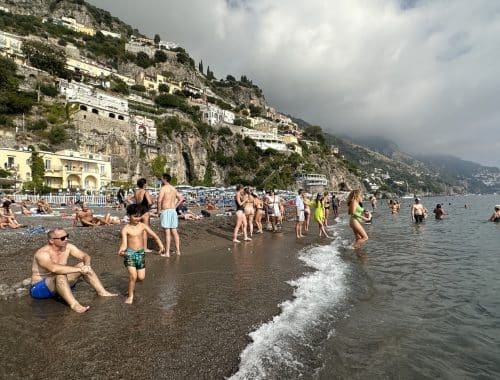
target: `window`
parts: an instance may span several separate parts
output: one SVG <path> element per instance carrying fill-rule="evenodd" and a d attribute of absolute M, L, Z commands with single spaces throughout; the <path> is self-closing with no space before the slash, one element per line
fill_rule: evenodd
<path fill-rule="evenodd" d="M 12 168 L 13 167 L 15 162 L 15 158 L 13 156 L 9 156 L 7 159 L 8 159 L 7 164 L 8 168 Z"/>
<path fill-rule="evenodd" d="M 105 173 L 105 165 L 100 165 L 100 173 L 103 174 Z"/>
<path fill-rule="evenodd" d="M 47 159 L 46 161 L 45 159 L 45 169 L 46 169 L 50 170 L 51 168 L 51 160 Z"/>

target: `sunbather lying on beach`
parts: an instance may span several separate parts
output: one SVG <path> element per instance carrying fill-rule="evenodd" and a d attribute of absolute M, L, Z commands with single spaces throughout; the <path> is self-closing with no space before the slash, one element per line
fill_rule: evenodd
<path fill-rule="evenodd" d="M 109 212 L 103 217 L 98 216 L 94 216 L 92 211 L 88 207 L 87 203 L 82 203 L 81 210 L 76 213 L 74 224 L 76 226 L 77 222 L 80 221 L 81 225 L 85 227 L 101 226 L 103 225 L 118 224 L 120 223 L 119 219 L 117 224 L 113 218 L 112 220 Z"/>

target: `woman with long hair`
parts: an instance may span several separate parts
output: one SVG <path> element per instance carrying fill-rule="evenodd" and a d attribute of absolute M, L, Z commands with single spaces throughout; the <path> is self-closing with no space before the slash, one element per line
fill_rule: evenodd
<path fill-rule="evenodd" d="M 245 217 L 247 221 L 247 225 L 249 232 L 249 236 L 253 238 L 253 224 L 255 213 L 254 202 L 253 191 L 250 187 L 246 187 L 244 188 L 245 198 L 244 211 Z"/>
<path fill-rule="evenodd" d="M 253 196 L 255 210 L 255 221 L 257 228 L 257 233 L 263 233 L 262 216 L 263 218 L 264 209 L 263 211 L 264 206 L 263 202 L 260 198 L 257 193 L 253 192 L 252 196 Z"/>
<path fill-rule="evenodd" d="M 369 218 L 365 217 L 363 214 L 363 207 L 361 207 L 360 203 L 363 199 L 361 191 L 356 189 L 351 191 L 347 199 L 348 208 L 348 212 L 350 216 L 349 224 L 355 236 L 355 241 L 352 247 L 355 249 L 359 248 L 360 246 L 368 240 L 368 236 L 363 227 L 361 222 L 368 222 Z"/>
<path fill-rule="evenodd" d="M 318 223 L 319 233 L 319 238 L 323 235 L 328 238 L 329 238 L 329 234 L 328 236 L 325 226 L 325 213 L 324 198 L 322 193 L 318 193 L 316 199 L 310 202 L 310 205 L 314 207 L 314 220 Z"/>
<path fill-rule="evenodd" d="M 236 207 L 236 222 L 233 235 L 233 242 L 237 243 L 241 242 L 237 239 L 239 229 L 241 228 L 243 233 L 244 241 L 249 241 L 252 239 L 247 236 L 247 221 L 244 212 L 244 207 L 246 203 L 246 198 L 243 185 L 239 184 L 236 187 L 236 193 L 234 198 Z"/>
<path fill-rule="evenodd" d="M 136 204 L 140 206 L 142 216 L 141 217 L 140 221 L 150 227 L 149 221 L 150 217 L 150 210 L 153 203 L 151 196 L 145 188 L 147 182 L 145 178 L 140 178 L 137 182 L 138 189 L 134 193 L 133 197 Z M 147 253 L 153 252 L 147 248 L 148 236 L 147 232 L 145 230 L 143 235 L 144 247 L 144 252 Z"/>

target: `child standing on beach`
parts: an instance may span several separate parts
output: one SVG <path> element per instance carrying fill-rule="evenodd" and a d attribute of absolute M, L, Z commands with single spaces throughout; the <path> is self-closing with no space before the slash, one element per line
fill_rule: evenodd
<path fill-rule="evenodd" d="M 143 281 L 145 277 L 145 259 L 143 234 L 145 232 L 153 237 L 160 248 L 160 252 L 164 251 L 163 245 L 157 234 L 147 225 L 141 222 L 142 212 L 142 205 L 132 204 L 125 209 L 129 218 L 129 224 L 123 227 L 121 231 L 121 235 L 122 239 L 118 254 L 124 257 L 124 264 L 127 268 L 129 275 L 128 292 L 128 296 L 125 303 L 132 304 L 134 296 L 135 285 L 137 281 Z"/>

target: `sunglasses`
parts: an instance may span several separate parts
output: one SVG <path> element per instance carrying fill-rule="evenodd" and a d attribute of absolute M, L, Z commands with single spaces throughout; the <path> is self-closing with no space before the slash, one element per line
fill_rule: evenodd
<path fill-rule="evenodd" d="M 64 240 L 69 239 L 69 234 L 66 235 L 61 237 L 54 237 L 50 239 L 57 239 L 62 241 L 66 241 Z"/>

